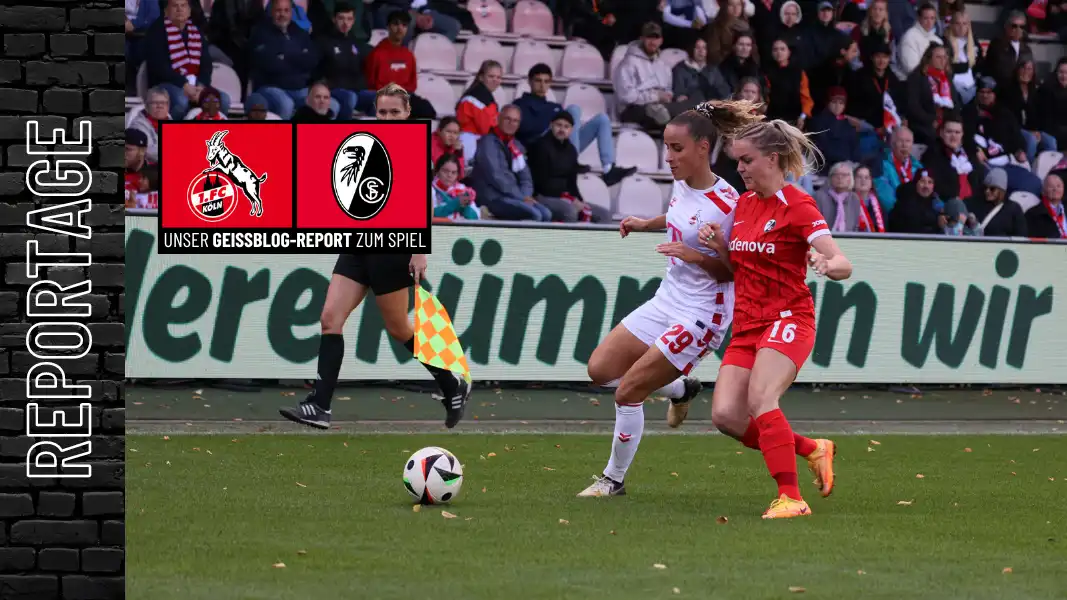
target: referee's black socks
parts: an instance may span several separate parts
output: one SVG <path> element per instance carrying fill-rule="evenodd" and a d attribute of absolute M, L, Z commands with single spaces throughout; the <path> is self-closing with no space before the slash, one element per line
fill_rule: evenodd
<path fill-rule="evenodd" d="M 441 389 L 441 391 L 448 399 L 456 394 L 458 390 L 458 381 L 451 371 L 427 364 L 420 362 L 431 374 Z M 407 349 L 414 354 L 414 348 L 415 340 L 414 336 L 404 344 Z"/>
<path fill-rule="evenodd" d="M 325 410 L 330 410 L 332 399 L 337 382 L 344 352 L 344 342 L 342 334 L 321 334 L 317 371 L 317 376 L 314 387 L 314 393 L 312 398 L 316 405 Z"/>

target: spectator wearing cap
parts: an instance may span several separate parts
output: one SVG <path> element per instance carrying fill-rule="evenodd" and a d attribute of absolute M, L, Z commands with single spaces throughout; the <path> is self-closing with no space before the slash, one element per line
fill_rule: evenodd
<path fill-rule="evenodd" d="M 904 105 L 905 115 L 914 134 L 916 143 L 930 145 L 936 142 L 939 128 L 946 112 L 957 111 L 963 106 L 962 99 L 951 83 L 947 52 L 944 46 L 932 43 L 926 50 L 917 68 L 909 74 L 905 85 L 907 98 Z"/>
<path fill-rule="evenodd" d="M 615 158 L 615 151 L 610 118 L 604 113 L 592 115 L 584 124 L 580 107 L 573 105 L 563 108 L 560 104 L 550 101 L 547 97 L 552 81 L 552 71 L 548 65 L 540 63 L 533 66 L 528 73 L 528 82 L 531 90 L 513 102 L 519 108 L 522 114 L 520 126 L 516 137 L 527 149 L 531 148 L 537 140 L 548 136 L 552 121 L 560 112 L 567 112 L 571 117 L 570 140 L 579 154 L 596 141 L 604 174 L 603 178 L 608 186 L 614 185 L 626 177 L 636 172 L 636 168 L 621 168 L 614 164 Z"/>
<path fill-rule="evenodd" d="M 687 50 L 687 58 L 675 65 L 672 71 L 672 90 L 674 97 L 680 101 L 690 100 L 697 103 L 728 98 L 731 94 L 731 88 L 718 68 L 708 62 L 707 42 L 702 38 L 695 38 Z"/>
<path fill-rule="evenodd" d="M 212 62 L 208 54 L 208 38 L 191 20 L 190 0 L 167 0 L 163 16 L 150 26 L 146 32 L 144 42 L 147 70 L 148 85 L 165 90 L 169 97 L 172 117 L 179 120 L 184 118 L 191 108 L 197 105 L 200 95 L 212 83 Z M 228 112 L 230 100 L 226 94 L 219 92 L 223 113 Z"/>
<path fill-rule="evenodd" d="M 226 120 L 229 118 L 221 111 L 221 93 L 217 90 L 208 86 L 201 92 L 199 102 L 199 108 L 191 110 L 186 117 L 187 119 L 203 121 L 211 121 Z"/>
<path fill-rule="evenodd" d="M 871 53 L 866 60 L 867 64 L 850 79 L 849 85 L 846 89 L 850 101 L 846 104 L 846 115 L 853 117 L 860 133 L 860 151 L 863 156 L 878 152 L 881 146 L 881 141 L 896 118 L 895 113 L 894 93 L 900 85 L 897 79 L 890 70 L 891 50 L 889 46 L 880 40 L 874 40 L 869 46 Z M 888 111 L 886 107 L 891 107 L 893 111 Z"/>
<path fill-rule="evenodd" d="M 533 177 L 534 195 L 538 203 L 549 208 L 552 214 L 552 220 L 571 223 L 577 221 L 610 222 L 611 215 L 608 209 L 583 202 L 577 183 L 579 172 L 578 151 L 571 141 L 572 131 L 575 125 L 574 117 L 567 111 L 558 111 L 551 119 L 550 132 L 538 138 L 529 149 L 528 154 L 531 173 Z"/>
<path fill-rule="evenodd" d="M 377 44 L 367 57 L 364 71 L 371 90 L 378 90 L 390 83 L 395 83 L 406 90 L 410 94 L 411 116 L 416 119 L 432 119 L 436 117 L 436 112 L 429 101 L 416 95 L 417 85 L 417 68 L 415 56 L 405 45 L 403 41 L 408 33 L 411 16 L 407 11 L 397 10 L 389 15 L 387 25 L 388 35 Z"/>
<path fill-rule="evenodd" d="M 937 195 L 935 181 L 931 173 L 925 169 L 919 169 L 911 180 L 900 185 L 895 191 L 896 203 L 889 216 L 889 230 L 896 233 L 933 234 L 946 234 L 961 233 L 967 219 L 968 211 L 966 205 L 956 199 L 944 200 Z"/>
<path fill-rule="evenodd" d="M 979 235 L 994 237 L 1026 237 L 1028 233 L 1026 218 L 1019 204 L 1007 199 L 1007 174 L 1003 169 L 995 168 L 988 172 L 984 179 L 983 193 L 975 195 L 967 204 L 976 221 L 976 229 Z"/>
<path fill-rule="evenodd" d="M 805 37 L 812 42 L 810 54 L 811 63 L 804 66 L 811 71 L 828 61 L 837 60 L 843 39 L 849 39 L 848 35 L 837 28 L 834 4 L 828 0 L 822 0 L 817 4 L 816 20 L 808 29 Z M 849 47 L 846 42 L 844 48 Z"/>
<path fill-rule="evenodd" d="M 923 155 L 923 164 L 932 173 L 937 184 L 937 193 L 943 198 L 959 198 L 965 202 L 973 198 L 981 198 L 981 185 L 986 168 L 977 160 L 972 143 L 965 143 L 963 120 L 955 113 L 949 113 L 945 118 L 940 129 L 940 136 L 936 143 L 930 146 Z"/>
<path fill-rule="evenodd" d="M 404 11 L 410 15 L 409 21 L 413 20 L 414 24 L 405 34 L 402 42 L 406 47 L 413 38 L 416 32 L 427 32 L 436 33 L 446 36 L 452 43 L 456 40 L 461 29 L 461 24 L 459 20 L 439 10 L 431 9 L 431 4 L 437 8 L 437 3 L 424 0 L 379 0 L 374 11 L 374 24 L 377 29 L 386 28 L 395 11 Z"/>
<path fill-rule="evenodd" d="M 1042 187 L 1041 200 L 1038 204 L 1030 208 L 1025 214 L 1027 221 L 1028 233 L 1030 237 L 1053 239 L 1067 239 L 1067 217 L 1065 217 L 1064 200 L 1064 179 L 1058 174 L 1053 173 L 1046 176 Z"/>
<path fill-rule="evenodd" d="M 1028 58 L 1033 59 L 1033 53 L 1028 43 L 1025 39 L 1027 23 L 1026 15 L 1019 11 L 1012 11 L 1004 23 L 1004 30 L 1001 36 L 994 40 L 989 44 L 981 70 L 985 75 L 990 76 L 999 84 L 1006 84 L 1010 82 L 1012 73 L 1017 63 L 1021 60 Z"/>
<path fill-rule="evenodd" d="M 534 199 L 534 190 L 531 172 L 523 146 L 515 137 L 521 118 L 521 111 L 515 105 L 507 105 L 499 113 L 497 123 L 488 134 L 481 137 L 477 143 L 477 160 L 474 164 L 470 178 L 480 203 L 484 206 L 498 219 L 515 220 L 551 221 L 551 210 Z"/>
<path fill-rule="evenodd" d="M 245 114 L 247 119 L 252 121 L 279 120 L 279 117 L 269 112 L 269 108 L 265 99 L 261 95 L 253 93 L 247 96 L 244 103 Z"/>
<path fill-rule="evenodd" d="M 976 102 L 965 107 L 964 118 L 967 131 L 973 135 L 978 161 L 990 168 L 995 167 L 1003 168 L 1007 172 L 1008 180 L 1008 189 L 1012 192 L 1022 190 L 1038 195 L 1041 187 L 1041 181 L 1030 172 L 1021 127 L 1009 110 L 998 104 L 995 90 L 997 83 L 990 77 L 982 77 L 979 81 Z"/>
<path fill-rule="evenodd" d="M 292 21 L 292 0 L 273 0 L 270 9 L 270 19 L 259 24 L 253 32 L 250 44 L 251 54 L 251 81 L 255 91 L 265 98 L 271 111 L 286 120 L 292 117 L 297 107 L 305 102 L 311 75 L 318 65 L 320 54 L 318 48 L 312 41 L 309 34 Z"/>
<path fill-rule="evenodd" d="M 856 128 L 845 115 L 847 100 L 847 94 L 845 89 L 841 87 L 833 87 L 828 91 L 829 101 L 825 108 L 812 119 L 809 129 L 814 132 L 814 140 L 817 146 L 823 154 L 827 165 L 849 162 L 858 163 L 861 159 L 859 140 L 859 134 Z"/>
<path fill-rule="evenodd" d="M 893 131 L 890 141 L 890 146 L 886 151 L 881 163 L 881 174 L 876 176 L 874 185 L 876 194 L 883 207 L 885 213 L 891 213 L 897 201 L 896 190 L 903 184 L 913 180 L 917 172 L 923 168 L 922 162 L 912 156 L 914 137 L 910 129 L 906 127 L 899 127 Z"/>
<path fill-rule="evenodd" d="M 132 191 L 136 192 L 141 173 L 148 163 L 146 157 L 146 153 L 148 145 L 148 139 L 144 132 L 138 129 L 129 128 L 125 129 L 125 147 L 124 151 L 125 173 L 124 189 L 128 193 Z"/>
<path fill-rule="evenodd" d="M 663 40 L 661 27 L 652 21 L 642 27 L 640 38 L 629 44 L 623 57 L 611 77 L 615 95 L 620 104 L 620 121 L 636 123 L 650 130 L 662 130 L 674 116 L 694 106 L 695 102 L 681 102 L 676 100 L 672 91 L 672 76 L 670 68 L 661 56 L 660 50 Z"/>
<path fill-rule="evenodd" d="M 324 82 L 315 82 L 310 88 L 304 105 L 297 109 L 292 118 L 293 122 L 310 123 L 327 123 L 337 117 L 330 107 L 332 99 L 330 90 Z"/>
<path fill-rule="evenodd" d="M 851 162 L 836 162 L 829 170 L 830 179 L 829 184 L 816 192 L 814 200 L 832 232 L 852 232 L 859 231 L 862 210 L 860 198 L 853 192 L 854 184 Z"/>
<path fill-rule="evenodd" d="M 918 20 L 905 32 L 900 41 L 899 52 L 899 58 L 900 66 L 906 75 L 910 75 L 915 70 L 926 65 L 921 64 L 924 60 L 927 50 L 931 44 L 943 45 L 942 39 L 936 34 L 937 10 L 932 4 L 925 3 L 918 9 Z"/>
<path fill-rule="evenodd" d="M 358 110 L 366 114 L 373 114 L 376 94 L 375 90 L 367 89 L 367 82 L 364 76 L 364 63 L 370 51 L 370 47 L 356 36 L 358 29 L 355 25 L 355 12 L 351 4 L 339 3 L 334 6 L 334 12 L 330 29 L 324 34 L 317 37 L 322 58 L 317 75 L 330 86 L 334 113 L 338 119 L 351 119 L 354 110 Z"/>
<path fill-rule="evenodd" d="M 974 73 L 974 69 L 980 56 L 981 50 L 974 40 L 970 17 L 960 4 L 951 15 L 951 20 L 944 37 L 949 57 L 953 85 L 959 93 L 964 104 L 970 103 L 977 92 L 977 83 Z"/>
<path fill-rule="evenodd" d="M 663 3 L 662 15 L 665 43 L 667 47 L 688 49 L 697 38 L 701 37 L 706 26 L 710 20 L 701 0 L 668 0 Z"/>
<path fill-rule="evenodd" d="M 170 102 L 168 93 L 162 87 L 155 87 L 148 90 L 145 95 L 144 106 L 140 109 L 136 109 L 127 126 L 142 131 L 147 139 L 146 155 L 149 161 L 158 162 L 159 149 L 158 142 L 159 138 L 158 131 L 161 122 L 170 119 Z"/>

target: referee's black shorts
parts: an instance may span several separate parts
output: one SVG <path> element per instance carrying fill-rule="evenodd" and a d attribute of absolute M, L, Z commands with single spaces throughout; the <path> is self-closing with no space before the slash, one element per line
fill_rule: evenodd
<path fill-rule="evenodd" d="M 333 272 L 368 287 L 376 295 L 383 295 L 413 286 L 414 281 L 408 269 L 412 254 L 340 254 Z"/>

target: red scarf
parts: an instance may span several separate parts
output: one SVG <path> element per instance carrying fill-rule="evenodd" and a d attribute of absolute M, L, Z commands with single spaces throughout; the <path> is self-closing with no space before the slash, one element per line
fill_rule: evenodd
<path fill-rule="evenodd" d="M 465 192 L 469 194 L 473 203 L 476 196 L 475 190 L 463 184 L 458 181 L 450 186 L 446 186 L 438 177 L 435 177 L 432 183 L 434 188 L 443 192 L 447 195 L 454 198 Z"/>
<path fill-rule="evenodd" d="M 509 150 L 511 155 L 509 162 L 514 172 L 518 172 L 524 170 L 526 166 L 526 162 L 522 152 L 515 140 L 514 136 L 508 136 L 504 134 L 497 128 L 493 127 L 491 132 L 501 139 Z"/>
<path fill-rule="evenodd" d="M 183 41 L 182 31 L 171 21 L 164 16 L 164 23 L 166 31 L 172 69 L 184 77 L 199 75 L 202 46 L 201 36 L 197 27 L 191 22 L 187 22 L 186 29 L 188 36 L 187 41 Z"/>
<path fill-rule="evenodd" d="M 859 228 L 860 231 L 884 233 L 885 229 L 883 217 L 878 199 L 871 190 L 866 200 L 861 201 L 860 206 L 861 210 Z M 867 204 L 869 204 L 874 217 L 873 222 L 870 214 L 867 209 Z"/>
<path fill-rule="evenodd" d="M 1050 201 L 1045 198 L 1042 198 L 1042 202 L 1048 212 L 1050 217 L 1056 224 L 1061 238 L 1067 238 L 1067 220 L 1062 213 L 1058 214 Z M 1063 210 L 1062 202 L 1059 209 Z"/>
<path fill-rule="evenodd" d="M 899 162 L 894 154 L 892 157 L 894 166 L 899 176 L 902 183 L 909 183 L 912 177 L 911 160 L 910 155 L 906 158 L 903 164 Z"/>
<path fill-rule="evenodd" d="M 208 120 L 215 121 L 219 121 L 225 119 L 221 112 L 217 113 L 214 117 L 208 116 L 206 112 L 201 111 L 193 120 L 208 121 Z"/>
<path fill-rule="evenodd" d="M 939 128 L 941 124 L 944 110 L 953 108 L 953 104 L 951 92 L 951 84 L 947 75 L 944 71 L 928 67 L 927 74 L 934 100 L 936 115 L 936 120 Z"/>

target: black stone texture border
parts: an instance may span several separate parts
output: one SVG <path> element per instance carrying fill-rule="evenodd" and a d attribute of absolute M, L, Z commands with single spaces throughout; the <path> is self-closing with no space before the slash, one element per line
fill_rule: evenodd
<path fill-rule="evenodd" d="M 87 2 L 83 0 L 0 0 L 0 278 L 0 562 L 0 598 L 92 600 L 125 597 L 124 460 L 124 205 L 121 190 L 124 137 L 125 53 L 122 6 L 116 2 Z M 91 280 L 89 327 L 93 335 L 92 351 L 81 359 L 58 361 L 72 380 L 92 386 L 93 470 L 92 478 L 31 480 L 26 477 L 25 455 L 33 440 L 25 436 L 25 372 L 37 361 L 26 351 L 25 334 L 32 323 L 24 315 L 29 281 L 26 276 L 26 240 L 38 239 L 40 252 L 92 252 L 93 266 L 60 266 L 43 268 L 41 277 L 67 284 L 86 279 Z M 39 157 L 28 157 L 25 148 L 26 122 L 37 118 L 46 140 L 52 127 L 65 127 L 69 139 L 77 139 L 79 121 L 93 121 L 94 152 L 84 159 L 94 173 L 89 196 L 93 206 L 84 221 L 93 228 L 91 241 L 42 232 L 25 227 L 27 211 L 76 199 L 39 198 L 26 189 L 26 168 Z"/>

